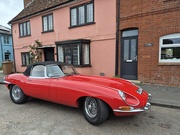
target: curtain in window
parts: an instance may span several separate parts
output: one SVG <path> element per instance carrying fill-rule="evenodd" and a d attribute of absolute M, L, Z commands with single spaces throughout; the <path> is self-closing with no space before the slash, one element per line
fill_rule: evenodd
<path fill-rule="evenodd" d="M 84 65 L 89 64 L 89 45 L 87 44 L 83 44 L 83 51 L 82 49 L 83 53 L 83 63 Z"/>
<path fill-rule="evenodd" d="M 27 35 L 30 35 L 30 22 L 27 22 Z"/>
<path fill-rule="evenodd" d="M 76 9 L 72 9 L 71 12 L 71 26 L 73 26 L 77 25 L 77 13 L 76 15 L 77 11 Z"/>
<path fill-rule="evenodd" d="M 48 25 L 47 24 L 47 16 L 45 17 L 43 17 L 43 25 L 44 31 L 45 31 L 49 30 L 47 28 Z"/>
<path fill-rule="evenodd" d="M 30 64 L 29 59 L 30 61 L 29 54 L 27 52 L 26 57 L 26 65 L 29 65 Z"/>
<path fill-rule="evenodd" d="M 48 22 L 49 20 L 49 30 L 52 30 L 53 28 L 53 22 L 52 15 L 49 15 L 48 20 L 49 18 Z"/>
<path fill-rule="evenodd" d="M 82 7 L 79 7 L 79 24 L 84 24 L 85 22 L 85 9 L 84 11 L 85 7 L 84 6 L 80 6 Z"/>
<path fill-rule="evenodd" d="M 79 50 L 80 46 L 78 45 L 73 45 L 73 65 L 80 65 L 80 56 L 79 58 L 80 54 L 80 50 L 79 52 L 80 48 Z"/>
<path fill-rule="evenodd" d="M 87 6 L 87 23 L 92 22 L 93 22 L 93 3 L 89 4 Z"/>
<path fill-rule="evenodd" d="M 26 65 L 25 59 L 26 61 L 25 56 L 26 55 L 22 55 L 22 65 Z"/>
<path fill-rule="evenodd" d="M 20 24 L 20 36 L 23 36 L 23 26 L 24 25 Z"/>
<path fill-rule="evenodd" d="M 58 50 L 59 54 L 58 55 L 59 57 L 58 58 L 60 62 L 64 62 L 64 58 L 63 47 L 62 46 L 58 46 Z"/>
<path fill-rule="evenodd" d="M 26 28 L 26 23 L 24 23 L 23 26 L 24 35 L 27 35 Z"/>

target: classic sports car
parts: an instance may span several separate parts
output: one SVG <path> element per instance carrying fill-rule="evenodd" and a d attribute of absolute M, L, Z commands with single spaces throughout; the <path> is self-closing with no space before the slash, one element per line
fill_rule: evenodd
<path fill-rule="evenodd" d="M 30 97 L 41 99 L 57 103 L 69 106 L 82 108 L 85 117 L 88 122 L 94 125 L 97 125 L 107 120 L 110 111 L 113 111 L 116 116 L 127 116 L 132 115 L 148 110 L 151 106 L 149 102 L 151 95 L 139 87 L 129 81 L 123 79 L 98 76 L 87 76 L 79 74 L 72 65 L 59 62 L 41 62 L 29 65 L 23 74 L 13 74 L 9 75 L 4 78 L 4 82 L 10 91 L 10 97 L 13 102 L 17 104 L 25 103 L 28 99 Z"/>

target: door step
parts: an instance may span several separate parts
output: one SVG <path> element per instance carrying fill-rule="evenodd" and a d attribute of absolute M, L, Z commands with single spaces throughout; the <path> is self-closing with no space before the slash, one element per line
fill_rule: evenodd
<path fill-rule="evenodd" d="M 141 84 L 141 81 L 135 80 L 128 80 L 136 84 Z"/>

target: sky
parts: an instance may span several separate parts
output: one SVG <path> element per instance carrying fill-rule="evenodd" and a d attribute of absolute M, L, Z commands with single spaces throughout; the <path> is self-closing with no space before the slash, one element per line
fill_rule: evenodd
<path fill-rule="evenodd" d="M 22 11 L 24 5 L 23 0 L 0 0 L 0 25 L 2 25 L 6 27 L 10 28 L 12 27 L 7 24 L 11 19 L 12 19 L 19 13 L 21 12 L 19 11 Z"/>

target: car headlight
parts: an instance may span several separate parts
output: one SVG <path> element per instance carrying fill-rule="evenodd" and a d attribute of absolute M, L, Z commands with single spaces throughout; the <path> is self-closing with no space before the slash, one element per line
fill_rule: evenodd
<path fill-rule="evenodd" d="M 124 92 L 119 90 L 118 92 L 122 99 L 125 100 L 126 100 L 126 96 Z"/>
<path fill-rule="evenodd" d="M 124 92 L 120 90 L 118 90 L 118 92 L 120 96 L 125 102 L 126 103 L 131 106 L 136 106 L 140 103 L 138 99 L 134 96 L 130 94 Z"/>

